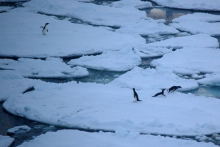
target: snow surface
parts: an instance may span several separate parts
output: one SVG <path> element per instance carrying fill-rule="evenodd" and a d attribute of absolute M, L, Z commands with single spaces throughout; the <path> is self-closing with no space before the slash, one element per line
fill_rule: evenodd
<path fill-rule="evenodd" d="M 3 147 L 8 147 L 13 143 L 14 139 L 8 136 L 4 136 L 0 135 L 0 146 Z"/>
<path fill-rule="evenodd" d="M 219 49 L 205 48 L 191 48 L 187 47 L 189 48 L 184 48 L 164 55 L 162 58 L 155 60 L 151 62 L 151 65 L 156 67 L 159 68 L 164 68 L 175 72 L 181 74 L 185 75 L 189 75 L 197 73 L 220 73 L 220 69 L 219 58 L 220 51 Z"/>
<path fill-rule="evenodd" d="M 132 89 L 128 88 L 121 88 L 117 86 L 109 84 L 79 83 L 72 82 L 63 84 L 41 83 L 34 85 L 35 91 L 24 94 L 18 94 L 11 97 L 3 104 L 4 108 L 11 113 L 28 119 L 50 124 L 55 125 L 73 128 L 78 128 L 108 130 L 116 130 L 119 128 L 125 129 L 127 131 L 133 131 L 145 133 L 171 134 L 178 135 L 189 135 L 208 134 L 218 132 L 220 131 L 219 119 L 220 117 L 219 110 L 220 101 L 215 98 L 208 98 L 201 96 L 195 96 L 191 94 L 185 94 L 177 92 L 167 94 L 166 97 L 161 97 L 153 98 L 152 95 L 160 91 L 157 89 L 144 88 L 137 91 L 142 102 L 132 102 L 134 101 Z"/>
<path fill-rule="evenodd" d="M 17 60 L 19 61 L 11 61 L 8 63 L 4 63 L 4 60 L 6 59 L 0 59 L 0 68 L 5 69 L 10 69 L 14 71 L 12 72 L 16 72 L 20 74 L 25 77 L 38 78 L 77 78 L 84 77 L 89 75 L 89 72 L 84 68 L 79 66 L 71 68 L 71 67 L 67 65 L 59 58 L 46 58 L 46 60 L 37 59 L 33 59 L 21 58 Z M 1 64 L 1 62 L 2 60 L 3 64 Z"/>
<path fill-rule="evenodd" d="M 147 88 L 151 90 L 153 96 L 153 92 L 156 92 L 155 89 L 167 89 L 174 85 L 178 85 L 182 86 L 181 91 L 185 91 L 194 89 L 198 88 L 198 85 L 196 81 L 194 80 L 189 80 L 183 79 L 179 77 L 175 74 L 166 70 L 164 70 L 158 69 L 160 70 L 152 69 L 144 69 L 137 67 L 132 70 L 122 75 L 118 78 L 114 80 L 109 84 L 112 84 L 117 85 L 123 88 L 131 88 L 135 87 L 139 89 L 143 89 Z"/>
<path fill-rule="evenodd" d="M 146 17 L 145 11 L 140 11 L 135 7 L 141 8 L 145 7 L 146 4 L 149 5 L 149 2 L 133 1 L 129 0 L 128 2 L 126 1 L 113 2 L 111 6 L 104 6 L 96 5 L 92 3 L 85 3 L 74 1 L 68 0 L 61 2 L 58 0 L 54 1 L 54 0 L 33 0 L 23 5 L 28 8 L 48 14 L 67 16 L 72 18 L 76 18 L 89 23 L 97 25 L 112 26 L 117 26 L 121 28 L 116 31 L 119 32 L 125 33 L 146 34 L 152 34 L 156 33 L 167 34 L 174 34 L 180 32 L 173 27 L 164 25 L 160 20 L 153 20 Z"/>
<path fill-rule="evenodd" d="M 124 34 L 113 32 L 105 28 L 99 27 L 95 27 L 86 25 L 78 24 L 74 24 L 67 20 L 58 20 L 51 16 L 42 15 L 29 12 L 24 8 L 17 8 L 5 13 L 0 13 L 0 19 L 5 21 L 0 21 L 0 41 L 1 39 L 0 45 L 2 49 L 0 52 L 0 56 L 7 56 L 30 57 L 52 57 L 72 56 L 103 52 L 102 51 L 106 50 L 117 50 L 126 47 L 134 47 L 145 44 L 145 39 L 138 35 L 133 34 Z M 44 25 L 46 22 L 50 23 L 48 26 L 49 31 L 47 35 L 42 35 L 40 26 Z"/>
<path fill-rule="evenodd" d="M 28 132 L 32 129 L 31 128 L 25 125 L 21 125 L 23 126 L 18 126 L 11 128 L 6 132 L 9 134 L 16 134 Z"/>
<path fill-rule="evenodd" d="M 210 74 L 204 75 L 206 76 L 202 79 L 198 80 L 198 82 L 199 84 L 208 85 L 220 86 L 220 73 L 216 74 Z"/>
<path fill-rule="evenodd" d="M 3 12 L 11 9 L 11 7 L 5 6 L 0 6 L 0 12 Z"/>
<path fill-rule="evenodd" d="M 84 147 L 89 145 L 91 147 L 102 147 L 106 146 L 119 147 L 124 147 L 145 146 L 161 146 L 161 142 L 163 145 L 163 147 L 186 147 L 184 146 L 191 147 L 215 147 L 217 146 L 211 143 L 198 142 L 190 140 L 181 140 L 174 138 L 164 137 L 160 136 L 142 135 L 136 132 L 127 132 L 122 130 L 115 134 L 113 133 L 105 133 L 101 132 L 95 133 L 90 133 L 78 131 L 64 130 L 56 132 L 49 132 L 43 135 L 41 135 L 35 138 L 35 139 L 18 146 L 19 147 L 49 147 L 47 146 L 59 147 L 63 146 L 68 147 L 75 146 L 80 147 Z M 61 140 L 63 141 L 58 141 L 54 142 L 54 140 Z"/>
<path fill-rule="evenodd" d="M 0 101 L 2 101 L 6 100 L 12 95 L 21 94 L 26 90 L 31 87 L 32 87 L 38 82 L 43 82 L 38 80 L 34 80 L 23 78 L 23 76 L 22 75 L 18 73 L 13 71 L 14 70 L 1 70 L 0 73 L 0 84 L 1 82 L 0 91 Z"/>
<path fill-rule="evenodd" d="M 126 0 L 119 0 L 121 1 L 116 1 L 111 4 L 111 6 L 119 8 L 122 8 L 130 6 L 131 7 L 135 7 L 139 9 L 150 8 L 152 7 L 152 3 L 151 2 L 143 1 Z"/>
<path fill-rule="evenodd" d="M 192 13 L 194 14 L 190 14 L 182 16 L 171 21 L 176 22 L 170 25 L 182 31 L 186 31 L 192 33 L 192 34 L 196 34 L 203 33 L 211 35 L 220 35 L 220 16 L 218 15 L 214 15 L 206 13 Z"/>
<path fill-rule="evenodd" d="M 179 1 L 181 0 L 153 0 L 151 1 L 155 2 L 160 5 L 173 8 L 189 9 L 196 10 L 201 10 L 216 11 L 220 11 L 220 5 L 219 0 L 189 0 Z"/>
<path fill-rule="evenodd" d="M 137 55 L 135 54 L 134 50 L 131 49 L 133 48 L 126 48 L 118 51 L 104 51 L 101 55 L 91 56 L 82 56 L 82 57 L 78 59 L 74 59 L 69 62 L 68 63 L 68 64 L 73 65 L 77 65 L 85 67 L 99 70 L 116 71 L 126 71 L 131 69 L 135 67 L 136 66 L 141 64 L 141 58 Z"/>
<path fill-rule="evenodd" d="M 215 48 L 219 47 L 219 44 L 217 39 L 206 34 L 200 34 L 196 35 L 187 36 L 172 38 L 165 40 L 157 42 L 147 44 L 147 47 L 204 47 Z M 142 51 L 144 51 L 143 49 Z"/>

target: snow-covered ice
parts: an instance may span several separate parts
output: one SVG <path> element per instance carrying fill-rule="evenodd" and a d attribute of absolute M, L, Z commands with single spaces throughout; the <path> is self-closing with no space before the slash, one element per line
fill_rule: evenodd
<path fill-rule="evenodd" d="M 5 69 L 9 69 L 14 71 L 12 72 L 16 72 L 20 74 L 25 77 L 38 78 L 77 78 L 84 77 L 89 75 L 89 73 L 87 69 L 79 66 L 71 68 L 71 67 L 67 65 L 59 58 L 46 58 L 46 60 L 36 59 L 21 58 L 17 60 L 19 61 L 9 61 L 9 63 L 5 63 L 4 62 L 5 58 L 0 60 L 0 68 Z M 1 60 L 3 63 L 3 64 L 1 64 Z"/>
<path fill-rule="evenodd" d="M 199 34 L 195 35 L 187 36 L 172 38 L 165 40 L 157 42 L 147 44 L 146 46 L 149 47 L 210 47 L 215 48 L 219 47 L 219 44 L 217 39 L 206 34 Z"/>
<path fill-rule="evenodd" d="M 165 54 L 162 58 L 155 60 L 151 62 L 151 65 L 156 67 L 159 68 L 165 68 L 168 70 L 170 70 L 183 75 L 189 75 L 201 73 L 220 73 L 220 69 L 219 58 L 220 51 L 219 49 L 205 48 L 193 48 L 187 47 L 189 48 L 185 48 L 169 53 Z"/>
<path fill-rule="evenodd" d="M 206 13 L 192 13 L 194 14 L 190 14 L 182 16 L 173 20 L 174 23 L 173 23 L 170 25 L 182 31 L 186 31 L 192 33 L 192 34 L 196 34 L 203 33 L 211 35 L 220 35 L 220 16 L 218 15 L 214 15 Z"/>
<path fill-rule="evenodd" d="M 0 101 L 2 101 L 7 100 L 10 96 L 11 95 L 18 94 L 22 94 L 23 92 L 29 88 L 34 86 L 36 82 L 42 82 L 38 80 L 34 80 L 23 78 L 23 76 L 22 75 L 18 73 L 13 71 L 14 70 L 1 70 L 0 73 L 0 84 L 1 82 L 0 91 Z"/>
<path fill-rule="evenodd" d="M 199 80 L 197 80 L 199 84 L 208 85 L 220 86 L 220 73 L 216 74 L 206 74 L 204 78 Z"/>
<path fill-rule="evenodd" d="M 13 143 L 14 139 L 8 136 L 4 136 L 0 135 L 0 146 L 3 147 L 8 147 Z"/>
<path fill-rule="evenodd" d="M 99 70 L 116 71 L 126 71 L 131 69 L 135 67 L 136 66 L 141 64 L 141 58 L 137 55 L 136 55 L 134 50 L 131 48 L 127 48 L 117 51 L 104 51 L 101 55 L 91 56 L 82 56 L 82 57 L 78 59 L 74 59 L 67 63 L 71 65 L 76 65 Z"/>
<path fill-rule="evenodd" d="M 29 12 L 24 8 L 17 8 L 9 11 L 9 12 L 0 14 L 0 19 L 5 21 L 0 21 L 0 41 L 1 39 L 0 45 L 2 49 L 0 52 L 1 56 L 31 57 L 54 57 L 71 56 L 82 55 L 86 54 L 99 53 L 105 50 L 118 50 L 122 48 L 131 46 L 134 47 L 145 44 L 145 39 L 138 35 L 132 34 L 124 34 L 113 32 L 105 28 L 101 27 L 96 27 L 80 24 L 74 24 L 66 19 L 62 20 L 58 20 L 51 16 L 36 14 L 33 12 Z M 48 27 L 49 31 L 46 35 L 42 35 L 40 26 L 44 25 L 47 21 L 49 23 Z"/>
<path fill-rule="evenodd" d="M 155 2 L 160 5 L 173 8 L 189 9 L 196 10 L 201 10 L 216 11 L 220 11 L 220 5 L 219 0 L 189 0 L 179 1 L 181 0 L 153 0 L 151 1 Z"/>
<path fill-rule="evenodd" d="M 29 2 L 24 4 L 25 7 L 33 9 L 44 13 L 58 15 L 66 16 L 79 19 L 85 22 L 88 22 L 97 25 L 112 26 L 116 26 L 121 27 L 115 31 L 123 33 L 142 34 L 152 34 L 156 33 L 165 34 L 175 34 L 180 32 L 173 27 L 165 25 L 159 21 L 150 19 L 152 18 L 147 18 L 144 11 L 140 11 L 134 7 L 143 8 L 147 3 L 147 7 L 149 2 L 135 1 L 124 1 L 112 2 L 111 7 L 107 6 L 100 6 L 90 3 L 85 3 L 74 1 L 64 1 L 66 2 L 55 1 L 33 0 Z M 121 8 L 123 5 L 123 9 Z"/>
<path fill-rule="evenodd" d="M 130 6 L 131 7 L 135 7 L 139 9 L 147 8 L 151 8 L 152 7 L 152 3 L 151 2 L 143 1 L 126 0 L 122 0 L 118 1 L 113 1 L 113 4 L 112 2 L 111 6 L 119 8 L 122 8 Z"/>
<path fill-rule="evenodd" d="M 64 130 L 56 132 L 49 132 L 43 135 L 41 135 L 37 137 L 33 140 L 24 143 L 18 146 L 19 147 L 46 147 L 50 146 L 57 147 L 66 146 L 70 147 L 71 146 L 84 147 L 89 145 L 91 147 L 103 146 L 122 147 L 147 146 L 153 146 L 174 147 L 186 147 L 184 146 L 191 147 L 215 147 L 217 146 L 211 143 L 199 142 L 198 142 L 190 140 L 182 140 L 174 138 L 164 137 L 160 136 L 142 135 L 139 134 L 135 132 L 128 132 L 120 131 L 123 133 L 115 133 L 117 134 L 111 133 L 105 133 L 101 132 L 95 133 L 90 133 L 78 131 Z M 58 140 L 63 140 L 61 141 Z"/>
<path fill-rule="evenodd" d="M 6 132 L 9 134 L 16 134 L 28 132 L 32 129 L 26 125 L 21 125 L 23 126 L 18 126 L 11 128 Z"/>
<path fill-rule="evenodd" d="M 146 88 L 151 91 L 152 94 L 151 95 L 159 89 L 168 88 L 174 85 L 181 85 L 182 88 L 181 89 L 182 91 L 191 90 L 199 87 L 196 81 L 194 80 L 190 80 L 182 79 L 172 72 L 166 71 L 167 70 L 145 69 L 145 70 L 141 68 L 137 67 L 134 68 L 134 69 L 122 75 L 116 79 L 111 82 L 110 84 L 113 84 L 122 87 L 128 87 L 130 88 L 135 87 L 139 89 L 144 89 Z"/>
<path fill-rule="evenodd" d="M 208 98 L 201 96 L 195 96 L 191 94 L 185 94 L 177 92 L 167 94 L 166 97 L 161 97 L 153 98 L 152 96 L 155 91 L 159 92 L 159 89 L 144 88 L 137 91 L 142 102 L 134 102 L 133 94 L 131 88 L 123 88 L 110 84 L 79 83 L 73 82 L 63 84 L 41 83 L 34 85 L 35 90 L 25 94 L 18 94 L 10 97 L 3 105 L 4 108 L 11 113 L 28 119 L 59 126 L 89 129 L 114 130 L 121 128 L 130 131 L 135 131 L 145 133 L 172 134 L 177 135 L 189 135 L 208 134 L 218 132 L 220 131 L 219 119 L 220 117 L 219 110 L 220 101 L 215 98 Z M 149 82 L 148 84 L 153 84 Z"/>
<path fill-rule="evenodd" d="M 11 9 L 11 7 L 5 6 L 0 6 L 0 13 L 3 12 L 4 12 Z M 0 1 L 1 1 L 2 0 L 0 0 Z"/>

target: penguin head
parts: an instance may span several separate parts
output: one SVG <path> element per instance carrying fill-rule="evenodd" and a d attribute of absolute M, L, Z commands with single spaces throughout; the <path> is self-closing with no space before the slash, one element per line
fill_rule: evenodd
<path fill-rule="evenodd" d="M 135 88 L 133 88 L 133 91 L 135 91 Z"/>
<path fill-rule="evenodd" d="M 45 26 L 49 24 L 50 23 L 46 23 Z"/>
<path fill-rule="evenodd" d="M 178 88 L 183 88 L 180 86 L 178 86 Z"/>

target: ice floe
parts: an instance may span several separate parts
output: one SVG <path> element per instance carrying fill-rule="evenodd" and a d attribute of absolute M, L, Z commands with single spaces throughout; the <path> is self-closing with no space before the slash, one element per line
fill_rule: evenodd
<path fill-rule="evenodd" d="M 172 38 L 165 40 L 157 42 L 147 44 L 146 46 L 149 47 L 210 47 L 215 48 L 219 47 L 219 44 L 217 39 L 206 34 L 197 34 L 199 35 L 195 35 L 180 37 Z"/>
<path fill-rule="evenodd" d="M 111 4 L 111 6 L 119 8 L 127 7 L 128 6 L 135 7 L 139 9 L 147 8 L 151 8 L 152 7 L 152 3 L 151 2 L 143 1 L 126 0 L 119 0 L 121 1 L 116 1 Z"/>
<path fill-rule="evenodd" d="M 215 15 L 204 13 L 192 13 L 194 14 L 190 14 L 183 16 L 182 16 L 173 20 L 174 23 L 173 23 L 170 25 L 180 30 L 189 32 L 193 34 L 206 33 L 204 34 L 215 35 L 220 35 L 220 26 L 219 28 L 220 22 L 220 17 L 219 15 Z"/>
<path fill-rule="evenodd" d="M 220 73 L 216 74 L 206 74 L 204 78 L 196 81 L 198 81 L 198 83 L 205 85 L 209 85 L 220 86 Z"/>
<path fill-rule="evenodd" d="M 186 0 L 182 1 L 176 0 L 153 0 L 151 1 L 155 2 L 160 5 L 173 8 L 187 9 L 198 10 L 216 11 L 220 11 L 220 4 L 218 0 L 198 0 L 200 1 L 194 0 Z"/>
<path fill-rule="evenodd" d="M 4 12 L 11 9 L 11 7 L 5 6 L 0 6 L 0 13 L 3 12 Z"/>
<path fill-rule="evenodd" d="M 167 94 L 166 97 L 162 97 L 152 98 L 153 92 L 156 92 L 156 89 L 144 89 L 136 90 L 142 102 L 132 102 L 134 101 L 132 89 L 128 88 L 122 88 L 109 84 L 105 85 L 101 84 L 69 82 L 71 83 L 60 84 L 44 83 L 35 84 L 34 91 L 24 94 L 18 94 L 10 97 L 3 105 L 6 110 L 13 114 L 24 117 L 28 119 L 59 126 L 76 128 L 108 130 L 114 131 L 121 128 L 127 131 L 135 131 L 145 133 L 172 134 L 175 135 L 190 135 L 207 134 L 219 132 L 220 128 L 219 122 L 220 114 L 215 112 L 220 112 L 219 106 L 220 102 L 217 98 L 208 98 L 201 96 L 195 96 L 191 94 L 185 94 L 177 92 Z M 150 82 L 145 84 L 151 84 Z M 159 86 L 162 83 L 158 83 Z"/>
<path fill-rule="evenodd" d="M 89 73 L 86 68 L 81 67 L 79 66 L 71 68 L 71 67 L 67 65 L 59 58 L 53 58 L 49 57 L 45 59 L 47 60 L 35 59 L 19 58 L 18 61 L 15 61 L 11 63 L 3 64 L 2 65 L 0 61 L 0 68 L 3 69 L 9 69 L 14 71 L 12 72 L 17 72 L 23 76 L 25 77 L 34 78 L 77 78 L 84 77 L 89 75 Z M 2 58 L 3 61 L 2 62 L 5 60 L 3 59 Z"/>
<path fill-rule="evenodd" d="M 71 65 L 76 65 L 99 70 L 116 71 L 126 71 L 131 69 L 136 66 L 141 64 L 141 58 L 137 55 L 135 53 L 133 49 L 131 48 L 126 48 L 118 51 L 104 51 L 101 55 L 91 56 L 83 56 L 80 58 L 71 60 L 71 61 L 67 63 Z"/>
<path fill-rule="evenodd" d="M 184 48 L 164 55 L 162 58 L 155 60 L 151 62 L 151 65 L 156 67 L 159 68 L 165 68 L 179 74 L 185 75 L 189 75 L 201 73 L 203 74 L 210 73 L 220 73 L 220 69 L 219 58 L 220 51 L 219 49 L 205 48 L 193 48 L 187 47 L 189 48 Z"/>
<path fill-rule="evenodd" d="M 0 146 L 3 147 L 8 147 L 13 143 L 14 139 L 8 136 L 4 136 L 0 135 Z"/>
<path fill-rule="evenodd" d="M 144 146 L 170 147 L 176 146 L 181 147 L 215 147 L 217 146 L 211 143 L 199 142 L 198 142 L 191 140 L 181 140 L 179 139 L 160 136 L 142 135 L 136 132 L 133 132 L 121 131 L 121 135 L 120 133 L 113 134 L 115 133 L 106 133 L 102 132 L 94 133 L 89 133 L 80 131 L 62 130 L 63 131 L 53 132 L 49 132 L 45 134 L 39 136 L 32 140 L 28 142 L 26 142 L 18 146 L 19 147 L 46 147 L 51 146 L 55 147 L 66 146 L 73 146 L 84 147 L 89 145 L 91 147 L 104 146 L 123 147 Z M 61 140 L 59 141 L 53 142 L 55 141 L 53 140 Z"/>
<path fill-rule="evenodd" d="M 10 134 L 16 134 L 28 132 L 32 129 L 26 125 L 21 125 L 23 126 L 18 126 L 8 129 L 7 133 Z"/>
<path fill-rule="evenodd" d="M 130 46 L 134 47 L 145 44 L 145 39 L 138 35 L 128 34 L 123 34 L 111 31 L 105 28 L 100 27 L 96 27 L 80 24 L 74 24 L 65 19 L 66 20 L 58 20 L 51 16 L 42 15 L 29 12 L 24 8 L 17 8 L 9 11 L 9 12 L 0 14 L 0 19 L 5 21 L 0 21 L 0 33 L 1 31 L 0 38 L 1 40 L 0 45 L 2 49 L 0 52 L 0 56 L 4 56 L 29 57 L 49 57 L 53 56 L 57 57 L 70 56 L 82 55 L 95 53 L 99 53 L 105 50 L 118 50 L 125 47 Z M 40 26 L 44 25 L 47 21 L 49 23 L 48 27 L 49 31 L 46 35 L 42 35 L 42 31 Z"/>
<path fill-rule="evenodd" d="M 36 84 L 34 83 L 41 82 L 38 80 L 24 79 L 22 75 L 18 73 L 13 71 L 14 70 L 0 70 L 0 84 L 1 82 L 0 91 L 0 101 L 2 101 L 7 100 L 10 96 L 11 95 L 21 94 L 26 90 L 29 88 L 34 86 Z"/>
<path fill-rule="evenodd" d="M 79 19 L 85 22 L 89 22 L 89 23 L 97 25 L 112 26 L 117 26 L 121 28 L 116 31 L 119 32 L 125 33 L 146 34 L 152 34 L 156 33 L 167 34 L 174 34 L 180 32 L 173 27 L 165 25 L 159 21 L 151 19 L 146 17 L 145 12 L 139 10 L 134 6 L 140 5 L 137 7 L 141 8 L 144 6 L 142 5 L 150 2 L 134 1 L 131 2 L 131 0 L 127 3 L 127 1 L 122 1 L 111 3 L 112 7 L 106 6 L 100 6 L 90 3 L 85 3 L 74 1 L 66 1 L 64 2 L 56 1 L 57 2 L 51 1 L 33 0 L 25 4 L 25 6 L 32 9 L 49 14 L 59 15 L 66 16 Z M 130 6 L 126 7 L 125 3 Z M 119 6 L 123 5 L 123 9 Z"/>
<path fill-rule="evenodd" d="M 137 67 L 134 68 L 134 69 L 120 76 L 111 82 L 111 84 L 117 85 L 121 87 L 127 87 L 131 88 L 135 87 L 139 89 L 147 88 L 148 89 L 151 91 L 152 91 L 152 95 L 158 89 L 168 88 L 174 85 L 181 85 L 182 88 L 181 89 L 182 91 L 191 90 L 199 87 L 196 81 L 194 80 L 189 80 L 183 79 L 179 77 L 172 72 L 166 71 L 166 70 L 146 69 L 145 70 L 141 68 Z"/>

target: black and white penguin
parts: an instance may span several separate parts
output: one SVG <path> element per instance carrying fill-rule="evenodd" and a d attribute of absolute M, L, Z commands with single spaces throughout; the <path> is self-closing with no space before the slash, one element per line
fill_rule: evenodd
<path fill-rule="evenodd" d="M 139 100 L 138 95 L 135 90 L 135 88 L 133 88 L 134 97 L 136 101 L 140 101 L 142 100 Z"/>
<path fill-rule="evenodd" d="M 153 96 L 151 97 L 156 97 L 157 96 L 162 95 L 166 97 L 164 94 L 164 90 L 166 89 L 162 89 L 162 92 L 157 93 Z"/>
<path fill-rule="evenodd" d="M 167 90 L 168 92 L 168 93 L 172 91 L 173 92 L 178 89 L 183 87 L 179 86 L 173 86 L 171 87 Z"/>
<path fill-rule="evenodd" d="M 46 35 L 46 34 L 48 31 L 47 25 L 50 23 L 46 23 L 43 28 L 42 26 L 40 27 L 44 29 L 42 29 L 42 34 L 45 35 Z"/>

